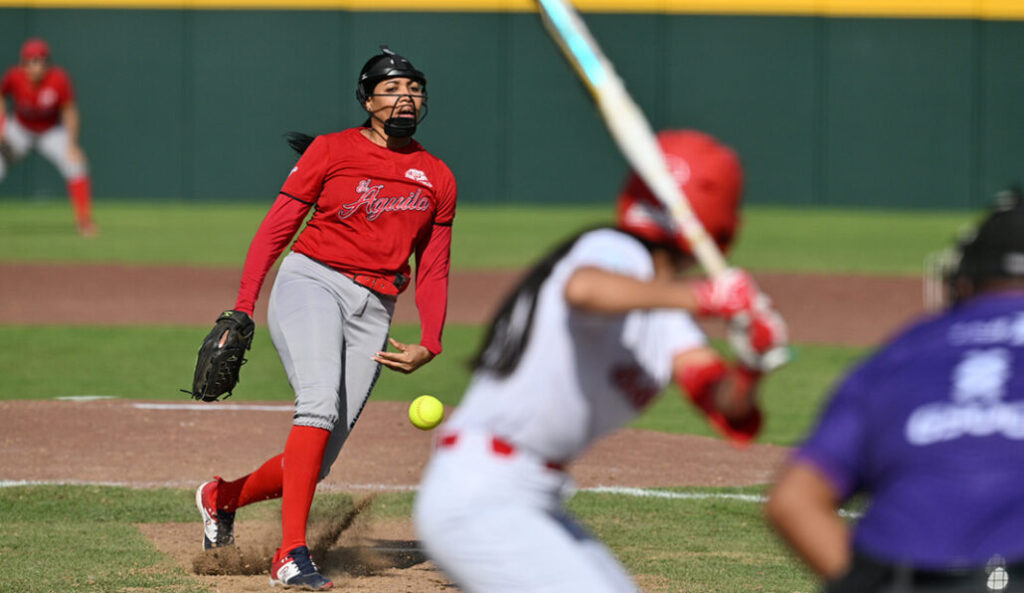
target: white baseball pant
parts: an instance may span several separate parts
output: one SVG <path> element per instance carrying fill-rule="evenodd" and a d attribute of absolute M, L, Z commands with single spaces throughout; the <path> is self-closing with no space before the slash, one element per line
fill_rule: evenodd
<path fill-rule="evenodd" d="M 414 519 L 417 536 L 427 554 L 465 593 L 638 593 L 638 588 L 613 554 L 574 520 L 565 508 L 563 500 L 572 483 L 566 473 L 546 467 L 543 461 L 520 451 L 508 456 L 496 455 L 488 445 L 490 436 L 480 433 L 460 432 L 458 443 L 450 448 L 437 448 L 428 465 L 414 504 Z"/>
<path fill-rule="evenodd" d="M 13 162 L 17 162 L 26 156 L 33 147 L 56 167 L 63 178 L 68 181 L 80 178 L 87 174 L 87 166 L 85 161 L 73 161 L 69 155 L 69 134 L 63 125 L 58 124 L 41 133 L 34 132 L 24 127 L 13 115 L 9 115 L 3 128 L 3 140 L 5 147 L 0 163 L 0 182 L 5 177 L 9 159 Z"/>

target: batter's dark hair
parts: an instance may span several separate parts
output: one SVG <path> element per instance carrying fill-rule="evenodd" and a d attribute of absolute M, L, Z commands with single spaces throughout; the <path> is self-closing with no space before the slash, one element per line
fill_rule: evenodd
<path fill-rule="evenodd" d="M 557 246 L 534 265 L 505 299 L 490 322 L 483 344 L 470 362 L 471 370 L 487 370 L 501 377 L 509 376 L 517 367 L 530 338 L 540 289 L 555 267 L 568 253 L 583 234 L 600 229 L 608 229 L 630 235 L 639 241 L 650 251 L 666 248 L 615 227 L 599 226 L 582 230 Z"/>

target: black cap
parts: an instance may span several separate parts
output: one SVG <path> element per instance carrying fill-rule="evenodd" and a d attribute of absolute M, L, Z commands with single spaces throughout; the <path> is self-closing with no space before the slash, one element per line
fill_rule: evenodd
<path fill-rule="evenodd" d="M 992 278 L 1001 278 L 1024 277 L 1024 194 L 1020 187 L 1012 187 L 998 193 L 991 213 L 983 220 L 976 230 L 963 237 L 959 243 L 960 260 L 952 277 L 967 277 L 975 282 Z"/>

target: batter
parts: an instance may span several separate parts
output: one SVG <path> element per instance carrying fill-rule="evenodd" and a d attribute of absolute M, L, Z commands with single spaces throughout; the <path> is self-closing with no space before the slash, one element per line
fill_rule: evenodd
<path fill-rule="evenodd" d="M 448 167 L 411 138 L 426 111 L 426 78 L 405 58 L 384 47 L 364 65 L 357 86 L 357 97 L 370 116 L 364 126 L 314 138 L 294 133 L 289 142 L 302 154 L 256 234 L 247 256 L 235 310 L 251 314 L 264 277 L 313 208 L 313 213 L 280 266 L 270 298 L 268 316 L 270 334 L 296 395 L 293 425 L 282 454 L 271 458 L 253 473 L 231 482 L 217 478 L 198 487 L 195 498 L 204 520 L 204 548 L 232 545 L 234 512 L 241 506 L 282 496 L 282 541 L 271 566 L 271 583 L 323 591 L 333 586 L 312 563 L 306 543 L 306 524 L 317 481 L 327 475 L 366 402 L 382 366 L 401 372 L 413 372 L 442 352 L 441 337 L 446 312 L 451 230 L 456 205 L 456 183 Z M 411 283 L 410 257 L 416 257 L 415 290 L 421 325 L 421 343 L 408 345 L 387 337 L 397 297 Z M 398 351 L 387 352 L 388 342 Z"/>
<path fill-rule="evenodd" d="M 757 435 L 762 419 L 754 389 L 764 369 L 757 366 L 761 356 L 784 345 L 785 333 L 779 317 L 770 309 L 754 309 L 756 287 L 748 275 L 736 269 L 715 281 L 682 282 L 676 274 L 693 262 L 680 237 L 656 221 L 667 214 L 635 179 L 621 197 L 617 228 L 589 230 L 556 249 L 530 273 L 503 305 L 477 358 L 473 380 L 452 418 L 438 429 L 437 448 L 427 468 L 413 511 L 417 534 L 428 556 L 463 590 L 472 593 L 583 591 L 601 593 L 637 591 L 635 584 L 613 555 L 570 516 L 563 502 L 572 485 L 564 468 L 598 438 L 636 418 L 675 377 L 686 393 L 727 437 L 743 443 Z M 659 135 L 677 178 L 709 232 L 726 249 L 738 223 L 741 171 L 734 153 L 705 134 L 683 131 Z M 740 313 L 755 315 L 761 338 L 747 337 L 758 359 L 729 367 L 710 346 L 691 314 L 734 318 Z"/>

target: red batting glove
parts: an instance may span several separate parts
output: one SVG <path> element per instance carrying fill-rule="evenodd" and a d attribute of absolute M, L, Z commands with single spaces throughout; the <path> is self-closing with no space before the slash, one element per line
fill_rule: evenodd
<path fill-rule="evenodd" d="M 790 355 L 788 344 L 788 329 L 782 317 L 771 307 L 759 307 L 752 311 L 739 313 L 730 320 L 727 335 L 729 344 L 740 363 L 746 368 L 763 373 L 772 371 L 789 361 Z"/>
<path fill-rule="evenodd" d="M 677 370 L 676 379 L 686 397 L 703 412 L 712 428 L 737 446 L 744 446 L 754 439 L 759 432 L 763 423 L 763 415 L 755 400 L 751 399 L 752 411 L 746 418 L 735 422 L 729 420 L 715 402 L 717 391 L 722 380 L 731 372 L 735 383 L 733 396 L 740 398 L 752 397 L 752 393 L 762 374 L 739 365 L 731 371 L 721 359 L 716 358 L 707 363 L 687 366 Z"/>
<path fill-rule="evenodd" d="M 696 314 L 701 315 L 721 317 L 728 319 L 743 311 L 748 311 L 753 308 L 759 291 L 752 277 L 746 271 L 736 268 L 730 268 L 718 277 L 694 283 L 693 289 L 697 305 Z"/>

